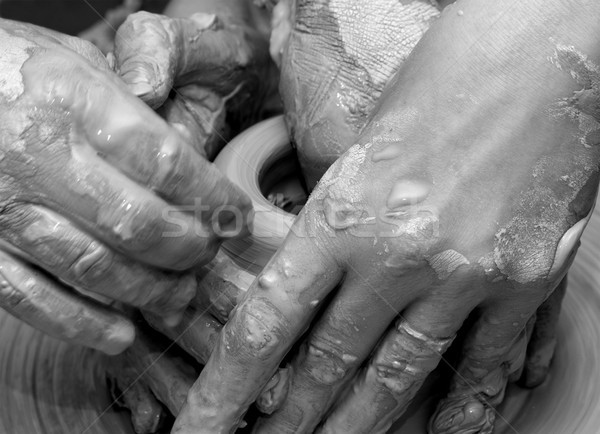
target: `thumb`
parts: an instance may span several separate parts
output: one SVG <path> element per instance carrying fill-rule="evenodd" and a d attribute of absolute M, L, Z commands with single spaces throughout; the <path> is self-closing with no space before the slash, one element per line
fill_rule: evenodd
<path fill-rule="evenodd" d="M 115 38 L 115 69 L 132 92 L 153 108 L 157 108 L 166 100 L 174 81 L 176 58 L 178 54 L 175 40 L 176 38 L 169 24 L 170 19 L 164 16 L 143 12 L 139 12 L 129 16 L 119 28 Z"/>
<path fill-rule="evenodd" d="M 117 32 L 115 43 L 115 56 L 116 70 L 133 92 L 153 108 L 159 107 L 166 99 L 173 86 L 182 86 L 193 84 L 209 87 L 223 96 L 233 93 L 241 83 L 246 81 L 249 70 L 255 66 L 256 54 L 262 52 L 262 45 L 266 43 L 251 29 L 219 20 L 215 14 L 196 13 L 189 18 L 174 18 L 142 12 L 130 16 Z"/>

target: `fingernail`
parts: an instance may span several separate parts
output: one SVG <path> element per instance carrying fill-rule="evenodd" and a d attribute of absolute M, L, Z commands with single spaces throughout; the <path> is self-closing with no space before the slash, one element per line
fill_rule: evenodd
<path fill-rule="evenodd" d="M 221 24 L 216 14 L 209 14 L 200 12 L 194 14 L 189 17 L 189 19 L 197 24 L 203 30 L 216 29 Z"/>
<path fill-rule="evenodd" d="M 465 405 L 463 409 L 464 418 L 463 419 L 463 423 L 470 425 L 479 422 L 483 418 L 485 414 L 485 410 L 482 404 L 478 402 L 473 401 Z"/>
<path fill-rule="evenodd" d="M 244 214 L 240 215 L 234 212 L 228 213 L 220 213 L 218 221 L 218 232 L 216 233 L 219 237 L 227 239 L 230 238 L 236 238 L 245 237 L 252 234 L 254 229 L 254 222 L 255 212 L 253 208 L 251 208 Z"/>
<path fill-rule="evenodd" d="M 164 323 L 166 327 L 171 328 L 175 327 L 181 322 L 183 318 L 184 312 L 176 312 L 178 313 L 173 313 L 166 315 L 163 319 L 163 323 Z"/>
<path fill-rule="evenodd" d="M 110 328 L 105 333 L 103 342 L 101 342 L 98 349 L 109 355 L 116 355 L 121 353 L 126 349 L 133 344 L 136 335 L 135 326 L 128 320 L 124 319 L 119 321 L 118 321 Z"/>
<path fill-rule="evenodd" d="M 106 58 L 109 68 L 113 71 L 116 71 L 116 59 L 115 55 L 113 51 L 111 51 L 107 53 Z"/>
<path fill-rule="evenodd" d="M 439 406 L 430 422 L 429 432 L 432 434 L 456 434 L 470 432 L 482 434 L 491 434 L 494 424 L 494 413 L 480 402 L 470 397 L 465 397 L 457 401 L 451 400 L 445 401 Z"/>
<path fill-rule="evenodd" d="M 223 211 L 219 213 L 218 218 L 218 229 L 217 236 L 224 238 L 233 238 L 239 236 L 243 227 L 243 224 L 238 227 L 239 219 L 238 221 L 239 216 L 234 212 Z"/>
<path fill-rule="evenodd" d="M 154 89 L 149 83 L 144 81 L 139 81 L 141 82 L 137 82 L 129 84 L 129 88 L 132 93 L 139 97 L 144 97 L 149 95 L 153 93 Z"/>

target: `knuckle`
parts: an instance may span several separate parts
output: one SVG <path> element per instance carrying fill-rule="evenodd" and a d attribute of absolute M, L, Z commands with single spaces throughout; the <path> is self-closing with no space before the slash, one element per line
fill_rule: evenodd
<path fill-rule="evenodd" d="M 225 327 L 225 340 L 227 349 L 243 357 L 255 360 L 265 360 L 273 358 L 284 350 L 285 344 L 291 338 L 287 320 L 282 312 L 268 300 L 263 298 L 250 298 L 236 308 L 232 327 Z"/>
<path fill-rule="evenodd" d="M 391 210 L 382 216 L 382 221 L 388 223 L 392 229 L 389 233 L 391 237 L 389 241 L 398 249 L 405 248 L 406 243 L 409 242 L 419 247 L 421 250 L 431 248 L 432 244 L 439 239 L 441 235 L 440 230 L 439 211 L 433 207 L 421 207 L 407 211 L 403 210 Z"/>
<path fill-rule="evenodd" d="M 414 377 L 407 375 L 408 371 L 389 365 L 379 365 L 375 367 L 376 379 L 379 385 L 393 394 L 398 395 L 409 388 L 414 381 Z"/>
<path fill-rule="evenodd" d="M 425 257 L 428 264 L 435 273 L 439 280 L 443 281 L 454 275 L 464 276 L 469 274 L 468 268 L 460 268 L 462 267 L 471 265 L 471 263 L 467 257 L 458 251 L 453 249 L 448 249 L 441 251 L 434 251 L 430 250 Z M 469 249 L 460 249 L 468 255 Z"/>
<path fill-rule="evenodd" d="M 112 236 L 124 250 L 142 251 L 155 246 L 161 242 L 165 229 L 165 221 L 161 218 L 161 214 L 157 207 L 152 204 L 148 203 L 133 204 L 127 201 L 123 201 L 117 210 L 107 210 L 108 215 L 106 221 Z"/>
<path fill-rule="evenodd" d="M 92 241 L 85 246 L 80 252 L 77 252 L 73 261 L 68 267 L 69 272 L 77 283 L 82 283 L 89 287 L 102 282 L 112 266 L 114 259 L 114 255 L 107 247 L 96 241 Z"/>
<path fill-rule="evenodd" d="M 376 376 L 376 380 L 379 385 L 393 394 L 398 395 L 404 392 L 416 383 L 425 379 L 430 370 L 404 360 L 395 360 L 393 361 L 380 361 L 373 364 Z"/>
<path fill-rule="evenodd" d="M 455 338 L 436 338 L 415 330 L 406 321 L 398 321 L 392 339 L 385 340 L 373 360 L 371 367 L 375 372 L 376 381 L 391 393 L 397 395 L 402 393 L 416 384 L 420 384 L 437 366 L 444 353 L 452 343 Z"/>
<path fill-rule="evenodd" d="M 0 234 L 2 234 L 3 238 L 20 231 L 29 221 L 29 214 L 26 210 L 24 204 L 18 202 L 11 198 L 0 198 Z"/>
<path fill-rule="evenodd" d="M 26 294 L 7 280 L 1 275 L 0 284 L 0 306 L 9 311 L 12 312 L 19 307 L 22 303 L 26 302 L 27 298 Z"/>
<path fill-rule="evenodd" d="M 401 394 L 416 384 L 420 384 L 437 365 L 442 356 L 436 355 L 432 355 L 430 358 L 424 359 L 417 357 L 408 357 L 404 360 L 399 359 L 389 360 L 379 360 L 374 362 L 372 368 L 375 372 L 375 377 L 378 384 L 385 389 L 395 395 Z"/>
<path fill-rule="evenodd" d="M 358 359 L 354 356 L 346 353 L 342 350 L 331 345 L 318 342 L 312 342 L 308 345 L 307 352 L 307 357 L 305 363 L 305 371 L 312 380 L 327 386 L 333 386 L 340 383 L 348 375 L 350 371 L 356 368 Z"/>

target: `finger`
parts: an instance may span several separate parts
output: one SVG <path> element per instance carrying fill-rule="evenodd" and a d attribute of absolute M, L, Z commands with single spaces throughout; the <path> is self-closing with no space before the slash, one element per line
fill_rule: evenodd
<path fill-rule="evenodd" d="M 273 377 L 268 382 L 261 392 L 255 403 L 257 409 L 264 414 L 271 414 L 277 410 L 280 409 L 288 394 L 291 382 L 291 376 L 293 372 L 292 367 L 288 365 L 284 368 L 279 368 Z"/>
<path fill-rule="evenodd" d="M 65 110 L 54 114 L 60 119 L 54 119 L 50 131 L 57 130 L 56 125 L 65 124 L 65 118 L 73 117 L 78 128 L 73 131 L 65 130 L 58 133 L 71 148 L 74 160 L 90 161 L 91 155 L 100 156 L 131 179 L 155 192 L 169 202 L 180 205 L 193 205 L 199 200 L 211 210 L 221 206 L 235 207 L 245 218 L 251 210 L 251 203 L 244 193 L 225 178 L 218 169 L 198 155 L 177 131 L 171 127 L 143 103 L 129 93 L 116 76 L 93 68 L 81 57 L 69 50 L 56 48 L 45 52 L 43 56 L 32 56 L 23 66 L 21 71 L 28 79 L 27 93 L 31 104 L 42 109 Z M 60 137 L 53 137 L 55 143 Z"/>
<path fill-rule="evenodd" d="M 496 407 L 502 402 L 509 376 L 520 369 L 524 361 L 527 342 L 527 332 L 526 325 L 531 315 L 532 306 L 540 305 L 543 300 L 522 300 L 518 304 L 510 297 L 506 297 L 511 303 L 501 303 L 486 307 L 466 338 L 462 358 L 452 382 L 448 396 L 440 402 L 430 422 L 430 434 L 446 434 L 468 432 L 487 434 L 492 432 L 497 413 Z"/>
<path fill-rule="evenodd" d="M 30 23 L 26 23 L 15 21 L 3 20 L 2 26 L 4 30 L 8 30 L 17 36 L 21 36 L 29 40 L 33 41 L 41 47 L 52 49 L 58 43 L 72 50 L 84 58 L 96 68 L 107 71 L 110 69 L 107 60 L 98 47 L 86 40 L 55 31 L 47 28 L 37 26 Z"/>
<path fill-rule="evenodd" d="M 183 208 L 170 206 L 163 200 L 130 180 L 96 155 L 82 155 L 77 153 L 83 149 L 71 149 L 59 146 L 60 138 L 55 138 L 55 146 L 45 146 L 43 141 L 38 149 L 29 149 L 35 157 L 25 165 L 12 159 L 2 166 L 2 171 L 16 180 L 14 184 L 6 187 L 22 193 L 13 200 L 28 203 L 41 203 L 79 225 L 92 236 L 102 241 L 112 248 L 140 261 L 163 268 L 186 269 L 195 264 L 206 262 L 214 256 L 220 241 L 214 230 L 221 231 L 219 224 L 204 223 L 192 214 L 196 207 Z M 32 130 L 52 127 L 52 120 L 41 120 Z M 33 136 L 26 139 L 39 144 L 38 131 L 29 131 Z M 4 210 L 9 213 L 15 207 L 9 207 Z"/>
<path fill-rule="evenodd" d="M 213 260 L 197 271 L 198 290 L 192 304 L 201 309 L 206 307 L 210 313 L 222 323 L 226 323 L 229 318 L 230 313 L 250 286 L 255 277 L 251 274 L 233 262 L 229 256 L 219 251 Z"/>
<path fill-rule="evenodd" d="M 286 241 L 248 291 L 247 295 L 224 328 L 216 347 L 200 377 L 190 392 L 186 406 L 176 421 L 173 433 L 228 432 L 236 427 L 250 404 L 255 401 L 261 390 L 274 373 L 282 359 L 293 343 L 302 333 L 315 313 L 318 304 L 331 290 L 341 278 L 342 271 L 335 258 L 341 252 L 323 253 L 317 249 L 323 242 L 309 238 L 306 234 L 305 220 L 301 214 Z M 245 378 L 243 382 L 236 379 Z"/>
<path fill-rule="evenodd" d="M 558 321 L 561 309 L 562 301 L 566 292 L 567 284 L 567 277 L 565 277 L 546 301 L 537 310 L 535 326 L 530 340 L 528 346 L 523 376 L 521 379 L 522 384 L 529 388 L 536 387 L 544 382 L 547 376 L 554 354 L 556 343 L 556 337 Z"/>
<path fill-rule="evenodd" d="M 133 342 L 135 335 L 133 324 L 126 318 L 92 301 L 76 296 L 14 256 L 0 251 L 0 306 L 14 316 L 51 336 L 77 344 L 97 349 L 108 354 L 119 354 Z"/>
<path fill-rule="evenodd" d="M 224 95 L 231 93 L 243 81 L 259 44 L 265 45 L 263 51 L 267 53 L 266 41 L 261 41 L 257 35 L 242 27 L 224 23 L 213 14 L 196 13 L 189 18 L 169 18 L 165 16 L 140 12 L 129 16 L 125 22 L 118 30 L 115 41 L 115 52 L 116 64 L 121 77 L 130 87 L 133 92 L 153 108 L 159 107 L 166 99 L 173 86 L 182 86 L 192 83 L 210 88 Z"/>
<path fill-rule="evenodd" d="M 164 348 L 153 342 L 153 338 L 142 331 L 131 347 L 123 355 L 125 361 L 138 375 L 135 380 L 147 384 L 159 401 L 163 403 L 173 415 L 178 414 L 185 402 L 186 396 L 197 374 L 194 369 L 183 361 L 168 352 L 168 348 Z"/>
<path fill-rule="evenodd" d="M 443 296 L 434 293 L 427 298 L 415 302 L 404 310 L 382 340 L 366 368 L 362 370 L 342 400 L 337 403 L 333 412 L 329 415 L 322 428 L 323 433 L 343 432 L 348 429 L 355 433 L 386 433 L 390 427 L 404 412 L 427 377 L 437 366 L 445 352 L 449 347 L 462 323 L 476 303 L 476 298 L 469 295 L 467 291 L 461 291 L 462 304 L 452 303 L 460 308 L 450 310 L 445 308 L 450 302 L 448 294 L 453 293 L 446 288 Z"/>
<path fill-rule="evenodd" d="M 205 310 L 200 310 L 190 307 L 184 313 L 181 322 L 174 326 L 170 326 L 166 325 L 162 318 L 154 314 L 144 313 L 144 317 L 152 327 L 171 339 L 174 342 L 197 360 L 202 365 L 206 364 L 214 348 L 223 325 Z"/>
<path fill-rule="evenodd" d="M 270 45 L 269 49 L 271 57 L 280 69 L 281 67 L 282 56 L 285 48 L 288 44 L 289 38 L 292 32 L 293 20 L 291 0 L 279 0 L 273 9 L 272 18 L 272 30 L 270 40 Z"/>
<path fill-rule="evenodd" d="M 517 340 L 509 351 L 507 358 L 514 367 L 508 377 L 508 383 L 515 383 L 522 377 L 524 370 L 528 344 L 532 336 L 537 317 L 535 313 L 527 321 L 523 334 L 522 332 Z"/>
<path fill-rule="evenodd" d="M 122 355 L 110 359 L 107 364 L 107 373 L 110 386 L 111 396 L 114 402 L 127 408 L 131 413 L 131 420 L 136 434 L 148 434 L 157 432 L 165 416 L 163 408 L 146 384 L 137 381 L 140 374 L 128 364 Z"/>
<path fill-rule="evenodd" d="M 226 123 L 226 117 L 227 113 L 226 106 L 227 99 L 207 88 L 191 84 L 177 89 L 177 93 L 166 101 L 157 111 L 165 120 L 185 135 L 191 145 L 198 153 L 209 161 L 213 161 L 219 152 L 231 137 L 230 130 Z"/>
<path fill-rule="evenodd" d="M 131 413 L 131 420 L 135 434 L 150 434 L 158 432 L 161 424 L 165 417 L 164 411 L 161 405 L 149 389 L 145 385 L 138 383 L 134 383 L 127 387 L 123 393 L 122 391 L 120 400 L 123 402 L 123 406 L 127 408 Z"/>
<path fill-rule="evenodd" d="M 195 358 L 201 365 L 205 365 L 213 351 L 223 325 L 208 313 L 206 308 L 199 310 L 190 306 L 186 311 L 180 323 L 175 326 L 168 326 L 160 317 L 147 313 L 143 313 L 146 319 L 152 327 L 162 333 Z M 288 391 L 290 369 L 282 368 L 277 371 L 264 388 L 257 400 L 257 405 L 262 412 L 270 413 L 280 406 Z"/>
<path fill-rule="evenodd" d="M 179 315 L 195 295 L 196 283 L 193 274 L 179 275 L 160 271 L 127 258 L 109 248 L 104 244 L 79 229 L 66 219 L 51 211 L 38 206 L 24 205 L 5 213 L 0 219 L 0 238 L 6 240 L 20 256 L 44 269 L 72 287 L 91 292 L 138 307 L 147 309 L 161 314 L 162 318 L 170 319 Z"/>
<path fill-rule="evenodd" d="M 371 352 L 406 300 L 392 306 L 385 300 L 379 297 L 374 297 L 365 304 L 365 294 L 370 291 L 370 286 L 381 288 L 382 284 L 371 279 L 367 282 L 355 273 L 347 275 L 343 284 L 312 330 L 292 363 L 293 375 L 288 395 L 281 409 L 269 417 L 260 419 L 257 424 L 257 431 L 262 434 L 273 433 L 311 433 L 336 399 L 340 391 L 354 375 L 358 368 Z"/>

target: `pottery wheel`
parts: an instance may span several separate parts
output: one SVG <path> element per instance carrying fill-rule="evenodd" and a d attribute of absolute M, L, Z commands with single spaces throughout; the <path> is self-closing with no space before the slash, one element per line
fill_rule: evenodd
<path fill-rule="evenodd" d="M 0 311 L 0 388 L 1 392 L 0 415 L 0 434 L 134 434 L 125 413 L 111 407 L 107 385 L 103 375 L 103 358 L 93 351 L 68 345 L 43 335 L 5 313 Z M 543 434 L 554 433 L 597 434 L 600 426 L 600 311 L 600 209 L 597 209 L 586 231 L 583 243 L 571 272 L 568 291 L 564 304 L 559 329 L 557 352 L 548 380 L 540 387 L 532 391 L 511 387 L 497 417 L 496 434 Z M 435 393 L 414 404 L 403 419 L 392 431 L 398 434 L 424 434 L 426 421 L 435 397 Z"/>

